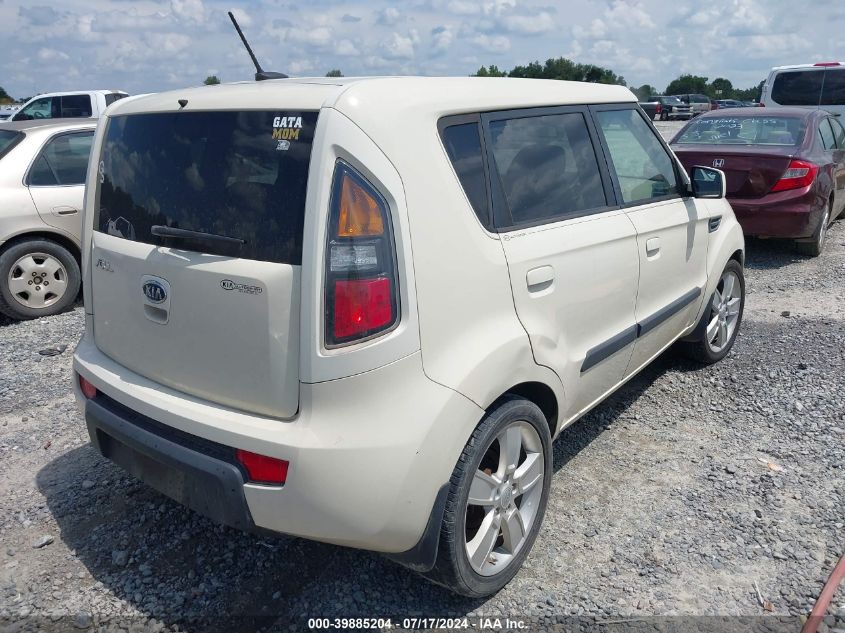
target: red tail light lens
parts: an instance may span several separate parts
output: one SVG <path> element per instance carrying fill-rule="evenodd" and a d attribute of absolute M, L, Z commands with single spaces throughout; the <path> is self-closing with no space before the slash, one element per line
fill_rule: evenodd
<path fill-rule="evenodd" d="M 256 483 L 276 485 L 283 485 L 286 481 L 289 465 L 288 461 L 283 460 L 239 449 L 236 449 L 236 457 L 238 462 L 242 464 L 246 470 L 251 483 Z"/>
<path fill-rule="evenodd" d="M 662 108 L 661 104 L 658 103 L 656 107 L 656 114 L 660 114 L 662 112 Z"/>
<path fill-rule="evenodd" d="M 812 184 L 818 173 L 818 166 L 811 163 L 799 160 L 792 160 L 779 181 L 774 186 L 771 191 L 775 192 L 802 188 Z"/>
<path fill-rule="evenodd" d="M 78 377 L 80 388 L 83 394 L 87 399 L 91 399 L 95 398 L 97 394 L 97 390 L 95 386 L 80 375 Z"/>
<path fill-rule="evenodd" d="M 820 63 L 815 63 L 814 66 L 819 67 L 836 67 L 841 65 L 840 62 L 818 62 Z"/>
<path fill-rule="evenodd" d="M 398 283 L 396 271 L 396 255 L 387 203 L 375 187 L 343 161 L 338 161 L 334 175 L 326 256 L 325 301 L 325 341 L 328 348 L 359 341 L 389 330 L 398 321 Z"/>

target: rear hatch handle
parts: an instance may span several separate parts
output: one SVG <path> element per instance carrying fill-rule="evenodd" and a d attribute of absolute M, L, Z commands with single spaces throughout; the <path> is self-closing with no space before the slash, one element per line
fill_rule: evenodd
<path fill-rule="evenodd" d="M 228 236 L 176 228 L 160 225 L 153 225 L 149 231 L 154 235 L 164 237 L 170 237 L 188 239 L 212 241 L 242 245 L 247 243 L 242 239 Z"/>

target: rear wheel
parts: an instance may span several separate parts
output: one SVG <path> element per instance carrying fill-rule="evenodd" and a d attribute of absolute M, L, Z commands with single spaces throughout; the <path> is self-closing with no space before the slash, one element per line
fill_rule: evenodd
<path fill-rule="evenodd" d="M 0 311 L 11 318 L 22 320 L 55 314 L 64 310 L 72 304 L 78 294 L 81 278 L 79 267 L 73 255 L 62 246 L 49 240 L 37 239 L 14 244 L 0 254 Z"/>
<path fill-rule="evenodd" d="M 742 266 L 736 260 L 730 260 L 724 270 L 713 294 L 710 298 L 701 320 L 696 328 L 693 341 L 682 343 L 681 349 L 690 358 L 706 364 L 712 364 L 718 362 L 728 354 L 734 343 L 738 333 L 744 309 L 745 289 Z"/>
<path fill-rule="evenodd" d="M 833 202 L 831 201 L 823 216 L 821 221 L 815 232 L 811 241 L 805 242 L 796 242 L 795 246 L 797 251 L 802 254 L 815 257 L 820 255 L 823 251 L 826 239 L 828 227 L 830 223 L 830 218 Z"/>
<path fill-rule="evenodd" d="M 460 594 L 473 597 L 483 597 L 498 591 L 513 578 L 527 556 L 536 538 L 544 515 L 549 493 L 552 456 L 549 426 L 540 409 L 533 403 L 514 396 L 503 400 L 490 411 L 474 432 L 464 449 L 452 475 L 440 536 L 437 561 L 434 568 L 425 574 L 427 578 Z"/>

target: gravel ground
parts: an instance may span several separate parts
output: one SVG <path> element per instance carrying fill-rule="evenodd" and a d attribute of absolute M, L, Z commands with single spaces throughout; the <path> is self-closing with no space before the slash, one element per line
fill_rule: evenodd
<path fill-rule="evenodd" d="M 247 535 L 212 524 L 125 475 L 88 446 L 85 426 L 70 392 L 71 352 L 84 324 L 81 306 L 63 315 L 25 323 L 0 323 L 0 626 L 80 629 L 102 625 L 137 630 L 298 630 L 306 617 L 346 617 L 504 615 L 538 618 L 584 615 L 633 623 L 651 616 L 771 616 L 787 616 L 785 631 L 799 629 L 798 616 L 808 613 L 845 547 L 845 315 L 845 223 L 833 226 L 825 254 L 816 259 L 801 258 L 779 242 L 749 241 L 747 266 L 748 300 L 743 324 L 734 350 L 720 365 L 702 369 L 669 352 L 595 411 L 565 431 L 556 442 L 552 493 L 543 528 L 525 567 L 502 592 L 486 600 L 460 599 L 376 555 L 297 539 Z M 845 588 L 840 588 L 822 630 L 845 629 Z M 50 349 L 61 352 L 53 356 L 38 353 Z"/>

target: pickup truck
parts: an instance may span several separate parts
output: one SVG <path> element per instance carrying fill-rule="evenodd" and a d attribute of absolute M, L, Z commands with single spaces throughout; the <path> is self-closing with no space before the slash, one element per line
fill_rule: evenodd
<path fill-rule="evenodd" d="M 95 90 L 91 91 L 62 92 L 43 94 L 32 98 L 15 113 L 4 121 L 0 121 L 0 126 L 4 122 L 63 118 L 75 118 L 98 119 L 110 104 L 129 95 L 125 92 L 116 90 Z"/>
<path fill-rule="evenodd" d="M 653 96 L 646 102 L 639 102 L 639 105 L 652 120 L 656 118 L 663 121 L 669 120 L 690 119 L 693 115 L 691 106 L 686 104 L 676 97 L 672 96 Z"/>
<path fill-rule="evenodd" d="M 656 101 L 656 97 L 651 100 L 647 101 L 639 101 L 638 104 L 645 113 L 649 118 L 650 120 L 654 120 L 659 112 L 660 108 L 660 104 Z"/>

